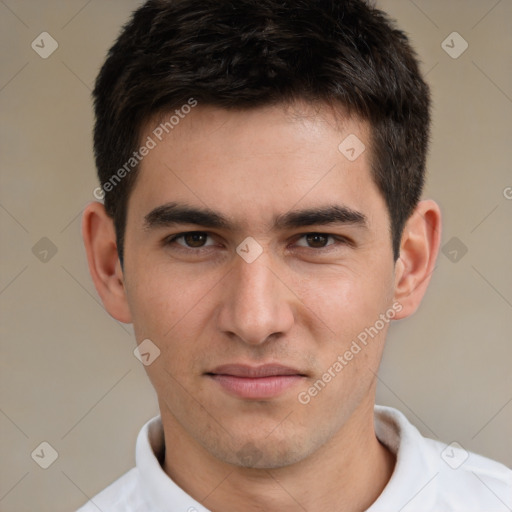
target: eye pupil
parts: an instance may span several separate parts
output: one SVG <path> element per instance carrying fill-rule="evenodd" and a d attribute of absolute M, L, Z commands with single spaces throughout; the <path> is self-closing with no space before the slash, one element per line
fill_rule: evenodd
<path fill-rule="evenodd" d="M 195 248 L 203 246 L 206 240 L 206 235 L 203 233 L 190 233 L 186 235 L 185 234 L 184 238 L 187 244 L 191 247 L 195 247 Z"/>
<path fill-rule="evenodd" d="M 314 233 L 312 234 L 308 234 L 307 237 L 308 244 L 312 245 L 314 247 L 325 247 L 327 243 L 328 236 L 320 234 L 316 234 Z"/>

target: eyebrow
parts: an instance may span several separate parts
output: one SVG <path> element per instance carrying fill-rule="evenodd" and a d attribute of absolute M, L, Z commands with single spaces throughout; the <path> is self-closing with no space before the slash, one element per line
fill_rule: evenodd
<path fill-rule="evenodd" d="M 192 224 L 213 229 L 236 230 L 238 226 L 219 213 L 207 208 L 198 208 L 180 203 L 173 202 L 158 206 L 144 217 L 144 229 L 149 230 L 183 224 Z M 334 224 L 353 225 L 364 228 L 368 228 L 367 217 L 363 213 L 342 205 L 327 205 L 307 209 L 291 211 L 275 217 L 272 228 L 274 230 L 293 229 L 316 225 L 330 225 Z"/>

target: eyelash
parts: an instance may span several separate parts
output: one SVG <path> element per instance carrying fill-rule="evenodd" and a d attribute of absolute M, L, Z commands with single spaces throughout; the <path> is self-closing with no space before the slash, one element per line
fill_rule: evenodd
<path fill-rule="evenodd" d="M 353 243 L 348 239 L 342 236 L 327 233 L 317 232 L 307 232 L 300 235 L 297 241 L 305 237 L 313 235 L 330 238 L 336 241 L 335 243 L 326 245 L 327 246 L 317 248 L 313 247 L 299 246 L 303 249 L 310 249 L 316 252 L 327 251 L 333 246 L 346 245 L 353 246 Z M 174 244 L 178 240 L 183 238 L 188 235 L 192 235 L 197 234 L 202 235 L 206 235 L 211 238 L 211 233 L 200 231 L 191 231 L 189 232 L 180 233 L 166 238 L 163 242 L 164 246 L 169 246 Z M 199 253 L 200 252 L 209 250 L 213 245 L 194 248 L 195 247 L 188 247 L 178 244 L 180 248 L 186 251 Z"/>

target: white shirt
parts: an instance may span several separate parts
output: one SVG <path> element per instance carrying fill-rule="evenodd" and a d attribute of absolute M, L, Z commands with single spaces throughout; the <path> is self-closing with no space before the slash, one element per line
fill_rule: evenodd
<path fill-rule="evenodd" d="M 448 445 L 423 437 L 415 427 L 397 410 L 389 407 L 375 406 L 375 429 L 377 438 L 393 452 L 397 457 L 394 471 L 389 482 L 379 497 L 366 512 L 510 512 L 512 508 L 512 470 L 497 462 L 470 452 L 454 444 Z M 160 416 L 147 422 L 139 433 L 136 445 L 136 466 L 82 507 L 78 512 L 147 512 L 210 512 L 172 481 L 162 469 L 159 460 L 164 452 L 164 437 Z"/>

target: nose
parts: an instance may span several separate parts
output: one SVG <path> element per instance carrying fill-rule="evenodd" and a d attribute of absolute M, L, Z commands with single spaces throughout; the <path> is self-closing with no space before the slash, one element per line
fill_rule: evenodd
<path fill-rule="evenodd" d="M 272 269 L 270 260 L 264 252 L 256 261 L 249 263 L 240 258 L 235 262 L 235 266 L 224 284 L 223 299 L 218 318 L 219 327 L 224 333 L 237 338 L 248 344 L 255 345 L 263 344 L 271 335 L 281 335 L 289 331 L 294 323 L 293 304 L 294 294 L 284 283 L 276 271 Z"/>

